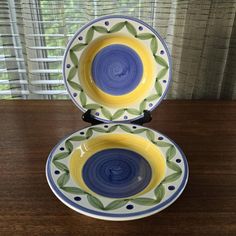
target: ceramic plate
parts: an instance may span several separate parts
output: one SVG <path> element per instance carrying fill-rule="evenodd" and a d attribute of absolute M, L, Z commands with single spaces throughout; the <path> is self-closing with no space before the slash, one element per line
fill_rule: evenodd
<path fill-rule="evenodd" d="M 143 110 L 152 110 L 159 104 L 166 94 L 171 77 L 171 59 L 166 45 L 158 33 L 151 27 L 145 23 L 137 19 L 123 16 L 107 16 L 93 21 L 84 26 L 77 32 L 69 43 L 64 54 L 63 65 L 63 74 L 65 83 L 70 96 L 74 103 L 84 112 L 89 109 L 92 109 L 92 114 L 98 119 L 104 121 L 115 121 L 134 120 L 140 118 L 143 114 Z"/>
<path fill-rule="evenodd" d="M 103 124 L 90 127 L 76 132 L 59 142 L 49 155 L 46 166 L 46 174 L 49 185 L 54 193 L 64 204 L 78 212 L 96 218 L 108 220 L 115 220 L 119 221 L 136 219 L 148 216 L 160 211 L 168 206 L 176 200 L 182 192 L 187 182 L 188 176 L 188 167 L 186 159 L 183 153 L 177 145 L 167 137 L 151 129 L 136 125 L 116 123 L 117 124 Z"/>

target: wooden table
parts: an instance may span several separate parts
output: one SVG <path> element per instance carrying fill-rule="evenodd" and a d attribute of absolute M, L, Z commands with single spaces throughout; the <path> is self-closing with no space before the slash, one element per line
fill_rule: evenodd
<path fill-rule="evenodd" d="M 190 171 L 189 181 L 185 190 L 179 199 L 172 205 L 158 214 L 139 220 L 124 222 L 111 222 L 94 219 L 78 214 L 61 203 L 50 190 L 45 177 L 45 165 L 48 154 L 54 145 L 63 137 L 88 125 L 81 120 L 81 112 L 69 101 L 0 101 L 0 220 L 0 235 L 109 235 L 196 235 L 205 236 L 236 235 L 236 102 L 224 101 L 164 101 L 153 113 L 153 121 L 146 125 L 166 134 L 180 145 L 186 154 L 189 163 Z"/>

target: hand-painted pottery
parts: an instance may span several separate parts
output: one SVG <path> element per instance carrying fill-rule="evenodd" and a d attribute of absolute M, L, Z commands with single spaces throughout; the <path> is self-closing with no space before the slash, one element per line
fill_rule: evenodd
<path fill-rule="evenodd" d="M 171 77 L 171 61 L 167 47 L 160 35 L 151 27 L 145 23 L 135 18 L 120 16 L 107 16 L 93 21 L 81 28 L 74 36 L 69 43 L 65 52 L 63 63 L 63 73 L 66 86 L 71 98 L 78 107 L 83 111 L 92 109 L 92 114 L 98 119 L 104 121 L 113 121 L 134 120 L 140 118 L 143 114 L 143 110 L 152 110 L 159 104 L 166 94 Z"/>
<path fill-rule="evenodd" d="M 171 78 L 171 61 L 166 45 L 158 33 L 151 27 L 145 23 L 135 18 L 120 16 L 107 16 L 94 20 L 83 27 L 73 36 L 66 49 L 63 61 L 63 74 L 66 87 L 72 100 L 83 112 L 90 110 L 94 119 L 100 120 L 106 123 L 85 128 L 70 135 L 59 142 L 50 153 L 46 166 L 46 174 L 49 185 L 53 192 L 64 204 L 78 212 L 98 219 L 122 221 L 142 218 L 158 212 L 172 204 L 180 195 L 184 189 L 188 178 L 188 166 L 187 161 L 182 151 L 172 140 L 158 132 L 148 128 L 128 123 L 143 116 L 144 110 L 151 111 L 159 104 L 166 94 Z"/>
<path fill-rule="evenodd" d="M 115 123 L 117 124 L 103 124 L 90 127 L 74 133 L 60 141 L 50 154 L 47 163 L 46 168 L 47 180 L 52 190 L 59 199 L 68 206 L 76 211 L 89 216 L 101 219 L 112 220 L 128 220 L 142 218 L 153 214 L 167 207 L 177 199 L 185 187 L 188 177 L 188 167 L 186 159 L 179 147 L 167 137 L 153 130 L 136 125 Z"/>

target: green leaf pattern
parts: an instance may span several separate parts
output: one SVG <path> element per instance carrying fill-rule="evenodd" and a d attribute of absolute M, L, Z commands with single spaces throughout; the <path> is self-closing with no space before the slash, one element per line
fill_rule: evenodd
<path fill-rule="evenodd" d="M 138 110 L 133 108 L 128 108 L 127 111 L 129 114 L 135 115 L 139 115 L 142 113 Z"/>
<path fill-rule="evenodd" d="M 69 154 L 69 152 L 63 152 L 56 154 L 53 159 L 53 161 L 54 161 L 66 158 Z"/>
<path fill-rule="evenodd" d="M 154 142 L 155 136 L 154 132 L 150 130 L 146 130 L 146 135 L 148 139 L 152 142 Z"/>
<path fill-rule="evenodd" d="M 137 36 L 137 32 L 135 28 L 132 24 L 127 21 L 125 23 L 127 29 L 132 35 L 136 37 Z"/>
<path fill-rule="evenodd" d="M 120 109 L 118 110 L 113 114 L 112 119 L 113 120 L 114 120 L 120 117 L 124 114 L 125 110 L 124 109 Z"/>
<path fill-rule="evenodd" d="M 149 33 L 142 33 L 138 35 L 137 34 L 137 38 L 141 39 L 142 40 L 147 40 L 152 38 L 155 37 L 153 34 Z"/>
<path fill-rule="evenodd" d="M 119 125 L 120 128 L 124 131 L 128 133 L 132 133 L 132 131 L 128 126 L 124 125 Z"/>
<path fill-rule="evenodd" d="M 74 65 L 74 66 L 78 66 L 79 62 L 77 57 L 73 50 L 71 48 L 70 53 L 70 58 L 72 62 Z"/>
<path fill-rule="evenodd" d="M 67 79 L 69 83 L 75 76 L 77 71 L 77 68 L 76 67 L 72 67 L 69 73 Z M 73 87 L 72 85 L 71 87 Z"/>
<path fill-rule="evenodd" d="M 158 203 L 161 202 L 161 201 L 164 197 L 165 193 L 165 189 L 163 185 L 164 184 L 160 184 L 154 191 L 156 198 L 156 200 Z"/>
<path fill-rule="evenodd" d="M 94 207 L 98 209 L 103 210 L 104 208 L 104 206 L 102 202 L 97 198 L 96 197 L 89 194 L 88 193 L 87 198 L 88 202 Z"/>
<path fill-rule="evenodd" d="M 93 134 L 93 130 L 94 129 L 90 128 L 86 131 L 86 139 L 89 139 Z"/>
<path fill-rule="evenodd" d="M 181 168 L 175 163 L 173 162 L 167 161 L 167 166 L 171 169 L 176 172 L 181 172 Z"/>
<path fill-rule="evenodd" d="M 125 22 L 122 22 L 118 23 L 111 27 L 110 31 L 108 32 L 113 33 L 120 31 L 125 25 Z"/>
<path fill-rule="evenodd" d="M 153 55 L 154 54 L 156 53 L 158 48 L 158 44 L 156 38 L 157 37 L 153 37 L 151 40 L 150 47 L 152 51 Z"/>
<path fill-rule="evenodd" d="M 65 142 L 65 146 L 69 153 L 71 153 L 73 149 L 73 144 L 68 140 Z"/>
<path fill-rule="evenodd" d="M 95 110 L 102 107 L 100 106 L 102 105 L 96 104 L 87 104 L 83 106 L 87 109 Z"/>
<path fill-rule="evenodd" d="M 102 107 L 101 110 L 102 114 L 107 118 L 110 120 L 112 120 L 112 115 L 109 110 L 104 107 Z"/>
<path fill-rule="evenodd" d="M 108 31 L 105 27 L 101 26 L 94 26 L 94 28 L 93 26 L 94 30 L 100 33 L 107 33 Z"/>
<path fill-rule="evenodd" d="M 85 94 L 86 93 L 82 92 L 81 91 L 80 96 L 81 105 L 84 107 L 86 104 L 87 99 Z"/>
<path fill-rule="evenodd" d="M 172 144 L 169 149 L 167 151 L 166 156 L 168 161 L 170 161 L 176 154 L 176 149 Z"/>
<path fill-rule="evenodd" d="M 70 49 L 73 51 L 79 51 L 83 49 L 83 48 L 87 46 L 87 44 L 85 43 L 81 43 L 77 44 Z"/>
<path fill-rule="evenodd" d="M 157 81 L 155 85 L 155 88 L 158 96 L 160 97 L 162 94 L 162 87 L 159 81 Z"/>
<path fill-rule="evenodd" d="M 122 207 L 128 203 L 130 201 L 127 199 L 123 200 L 117 200 L 113 201 L 106 206 L 104 210 L 113 210 L 118 209 Z"/>
<path fill-rule="evenodd" d="M 157 80 L 161 80 L 166 74 L 168 70 L 168 68 L 162 68 L 164 69 L 160 70 L 159 74 L 158 72 L 156 79 L 157 77 Z"/>
<path fill-rule="evenodd" d="M 141 113 L 145 110 L 147 101 L 146 100 L 145 98 L 140 104 L 139 107 L 140 113 Z"/>
<path fill-rule="evenodd" d="M 159 65 L 164 66 L 166 68 L 168 68 L 168 64 L 167 63 L 162 57 L 155 55 L 154 57 L 156 61 Z"/>
<path fill-rule="evenodd" d="M 166 177 L 162 182 L 163 183 L 169 183 L 177 180 L 178 178 L 179 180 L 180 175 L 181 177 L 182 172 L 178 172 L 174 173 Z"/>
<path fill-rule="evenodd" d="M 57 183 L 59 187 L 63 187 L 69 180 L 69 177 L 70 179 L 69 173 L 66 172 L 60 176 L 57 180 Z"/>
<path fill-rule="evenodd" d="M 155 199 L 142 197 L 143 198 L 139 198 L 133 199 L 130 201 L 132 202 L 139 205 L 147 206 L 151 206 L 156 204 L 156 200 Z"/>
<path fill-rule="evenodd" d="M 60 162 L 56 161 L 53 162 L 53 163 L 56 167 L 62 171 L 66 172 L 70 172 L 69 171 L 68 167 L 64 164 Z"/>
<path fill-rule="evenodd" d="M 69 85 L 76 90 L 81 91 L 82 89 L 82 88 L 79 84 L 72 81 L 68 81 Z"/>
<path fill-rule="evenodd" d="M 87 32 L 85 42 L 86 40 L 86 44 L 87 44 L 92 40 L 94 33 L 94 26 L 92 26 Z"/>
<path fill-rule="evenodd" d="M 66 192 L 79 195 L 83 195 L 87 193 L 85 192 L 81 189 L 77 187 L 62 187 L 60 188 Z"/>

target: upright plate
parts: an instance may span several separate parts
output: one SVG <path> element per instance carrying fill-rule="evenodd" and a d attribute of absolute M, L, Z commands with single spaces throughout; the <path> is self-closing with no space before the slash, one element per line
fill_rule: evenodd
<path fill-rule="evenodd" d="M 115 124 L 102 124 L 86 128 L 72 134 L 58 143 L 49 155 L 46 166 L 46 174 L 49 185 L 54 193 L 64 204 L 78 212 L 95 218 L 121 221 L 142 218 L 153 214 L 162 210 L 174 202 L 180 195 L 184 189 L 188 178 L 188 166 L 187 161 L 183 153 L 177 145 L 167 137 L 155 131 L 148 128 L 136 125 L 117 123 Z"/>
<path fill-rule="evenodd" d="M 115 121 L 134 120 L 140 118 L 143 114 L 143 110 L 152 110 L 159 104 L 166 94 L 171 78 L 171 59 L 166 45 L 162 38 L 153 28 L 142 21 L 134 18 L 121 16 L 107 16 L 95 20 L 82 27 L 74 36 L 67 46 L 64 56 L 63 63 L 63 74 L 65 83 L 70 96 L 74 103 L 84 112 L 89 109 L 92 109 L 92 114 L 98 119 L 106 122 Z"/>

